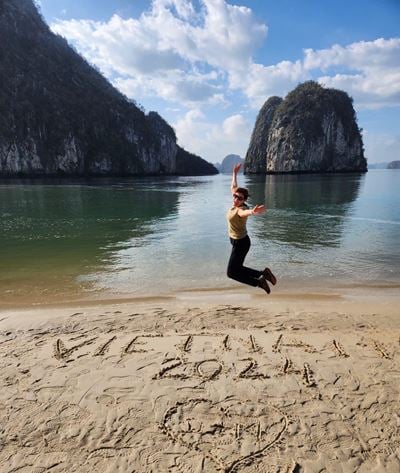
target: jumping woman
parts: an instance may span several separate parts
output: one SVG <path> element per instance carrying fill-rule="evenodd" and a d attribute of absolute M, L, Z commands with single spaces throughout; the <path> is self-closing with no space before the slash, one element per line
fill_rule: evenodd
<path fill-rule="evenodd" d="M 233 196 L 233 206 L 228 210 L 227 215 L 230 241 L 232 246 L 232 250 L 227 269 L 227 276 L 232 279 L 254 287 L 259 287 L 263 289 L 269 294 L 270 288 L 267 281 L 274 285 L 278 282 L 269 268 L 260 271 L 243 266 L 245 258 L 250 248 L 251 242 L 246 230 L 247 217 L 255 215 L 259 215 L 265 212 L 266 210 L 264 205 L 257 205 L 251 209 L 247 206 L 246 202 L 249 194 L 247 188 L 238 187 L 237 182 L 237 176 L 242 164 L 236 164 L 233 169 L 231 188 Z"/>

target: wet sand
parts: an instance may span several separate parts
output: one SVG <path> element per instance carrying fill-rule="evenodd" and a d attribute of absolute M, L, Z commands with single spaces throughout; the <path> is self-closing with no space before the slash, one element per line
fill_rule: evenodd
<path fill-rule="evenodd" d="M 188 292 L 165 298 L 122 301 L 96 301 L 1 310 L 0 315 L 0 463 L 2 472 L 125 472 L 181 472 L 194 473 L 235 472 L 252 473 L 381 472 L 398 473 L 400 469 L 400 297 L 388 288 L 371 292 L 362 290 L 310 293 L 277 291 L 270 297 L 251 292 L 217 291 Z"/>

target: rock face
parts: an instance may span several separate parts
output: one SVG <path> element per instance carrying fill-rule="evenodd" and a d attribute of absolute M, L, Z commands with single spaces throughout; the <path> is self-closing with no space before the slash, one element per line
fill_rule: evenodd
<path fill-rule="evenodd" d="M 154 111 L 147 115 L 135 104 L 118 91 L 94 68 L 72 49 L 64 39 L 52 33 L 39 14 L 32 0 L 0 0 L 0 176 L 21 175 L 29 176 L 42 175 L 125 175 L 158 174 L 191 174 L 191 161 L 185 162 L 184 170 L 179 168 L 177 157 L 180 150 L 173 128 Z M 195 166 L 195 173 L 216 174 L 218 170 L 197 156 Z"/>
<path fill-rule="evenodd" d="M 244 173 L 265 173 L 267 170 L 267 152 L 270 133 L 271 128 L 277 107 L 282 103 L 282 98 L 275 96 L 268 98 L 258 114 L 248 150 L 246 154 L 244 168 Z"/>
<path fill-rule="evenodd" d="M 352 171 L 367 172 L 367 163 L 365 158 L 361 133 L 358 127 L 352 100 L 345 92 L 334 89 L 326 89 L 312 80 L 300 85 L 286 96 L 284 100 L 274 97 L 268 99 L 259 113 L 246 157 L 245 173 L 289 173 L 312 172 L 348 172 Z"/>
<path fill-rule="evenodd" d="M 226 156 L 225 156 L 221 164 L 216 163 L 215 167 L 220 171 L 218 172 L 226 174 L 228 173 L 232 173 L 233 168 L 235 164 L 241 163 L 239 164 L 244 164 L 244 159 L 239 156 L 239 155 L 234 154 L 230 154 Z M 243 168 L 241 168 L 240 172 L 243 172 Z"/>

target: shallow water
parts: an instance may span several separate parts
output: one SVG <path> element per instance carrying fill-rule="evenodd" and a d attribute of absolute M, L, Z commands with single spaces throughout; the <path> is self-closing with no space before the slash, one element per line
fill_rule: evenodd
<path fill-rule="evenodd" d="M 193 289 L 209 289 L 234 287 L 237 283 L 226 278 L 225 272 L 230 249 L 226 228 L 225 214 L 231 203 L 229 174 L 207 177 L 158 178 L 26 181 L 0 181 L 0 296 L 2 301 L 23 301 L 65 300 L 95 293 L 125 297 L 155 294 L 164 294 Z M 252 204 L 265 203 L 268 209 L 266 215 L 249 218 L 248 228 L 253 245 L 246 261 L 248 265 L 261 268 L 269 264 L 282 282 L 298 284 L 316 284 L 328 287 L 340 284 L 398 284 L 400 280 L 400 170 L 371 170 L 367 174 L 240 176 L 239 183 L 249 188 Z"/>

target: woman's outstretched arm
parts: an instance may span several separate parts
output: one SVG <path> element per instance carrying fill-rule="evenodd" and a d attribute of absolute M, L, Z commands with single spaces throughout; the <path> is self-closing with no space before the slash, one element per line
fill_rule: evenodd
<path fill-rule="evenodd" d="M 244 209 L 239 209 L 238 211 L 238 215 L 241 217 L 248 217 L 254 215 L 259 215 L 263 213 L 267 210 L 264 205 L 259 205 L 260 204 L 257 205 L 251 209 L 243 210 Z"/>

